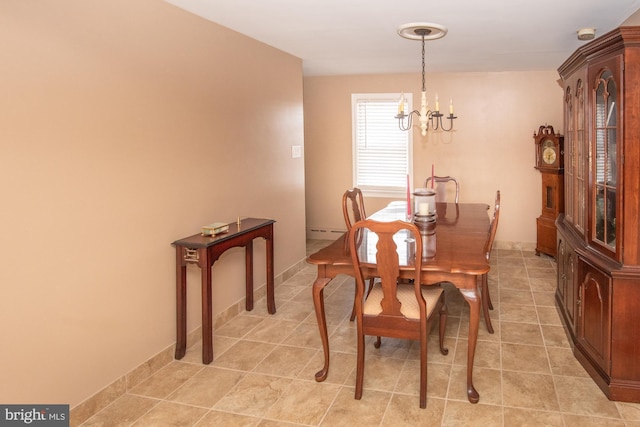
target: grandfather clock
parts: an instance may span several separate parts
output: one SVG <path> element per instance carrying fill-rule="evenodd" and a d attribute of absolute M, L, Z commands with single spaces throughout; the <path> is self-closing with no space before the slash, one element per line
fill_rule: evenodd
<path fill-rule="evenodd" d="M 541 200 L 542 204 L 542 211 L 540 216 L 536 219 L 537 235 L 536 254 L 544 253 L 553 257 L 557 256 L 556 239 L 556 228 L 555 221 L 559 214 L 564 212 L 564 136 L 554 133 L 553 126 L 539 126 L 538 133 L 534 135 L 536 154 L 536 168 L 541 172 L 542 178 Z"/>

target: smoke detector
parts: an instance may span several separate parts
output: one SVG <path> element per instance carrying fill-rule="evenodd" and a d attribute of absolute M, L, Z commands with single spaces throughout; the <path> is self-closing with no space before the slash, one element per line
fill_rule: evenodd
<path fill-rule="evenodd" d="M 585 41 L 594 39 L 595 35 L 595 28 L 582 28 L 577 31 L 577 36 L 578 40 Z"/>

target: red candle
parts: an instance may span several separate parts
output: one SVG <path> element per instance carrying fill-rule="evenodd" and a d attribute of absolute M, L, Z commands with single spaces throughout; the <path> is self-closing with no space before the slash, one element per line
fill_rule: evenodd
<path fill-rule="evenodd" d="M 411 212 L 410 193 L 410 177 L 408 173 L 407 175 L 407 219 L 409 220 L 411 217 Z"/>
<path fill-rule="evenodd" d="M 432 168 L 431 181 L 431 187 L 433 190 L 434 186 L 434 164 L 432 164 Z"/>

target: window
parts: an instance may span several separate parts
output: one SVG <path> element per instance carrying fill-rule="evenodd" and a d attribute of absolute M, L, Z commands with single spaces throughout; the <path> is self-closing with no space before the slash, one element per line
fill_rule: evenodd
<path fill-rule="evenodd" d="M 407 181 L 407 175 L 411 175 L 412 141 L 412 131 L 400 131 L 397 120 L 393 117 L 398 114 L 398 101 L 401 95 L 392 93 L 382 94 L 352 94 L 353 134 L 353 180 L 354 186 L 359 187 L 367 196 L 390 197 L 406 197 Z M 405 94 L 406 105 L 405 111 L 412 111 L 412 101 L 411 94 Z"/>

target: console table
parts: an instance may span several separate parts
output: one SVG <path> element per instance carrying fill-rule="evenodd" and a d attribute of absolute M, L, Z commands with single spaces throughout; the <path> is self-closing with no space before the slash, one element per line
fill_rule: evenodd
<path fill-rule="evenodd" d="M 253 239 L 261 237 L 266 240 L 267 307 L 270 314 L 276 313 L 274 291 L 273 225 L 275 221 L 270 219 L 246 218 L 237 223 L 230 223 L 228 232 L 212 236 L 197 234 L 172 242 L 176 249 L 176 293 L 177 337 L 175 358 L 180 359 L 185 356 L 187 331 L 186 318 L 186 270 L 187 264 L 196 264 L 201 270 L 202 302 L 202 358 L 204 364 L 209 364 L 213 359 L 212 326 L 212 276 L 211 272 L 214 262 L 227 250 L 234 247 L 245 247 L 246 269 L 246 310 L 250 312 L 253 308 Z"/>

